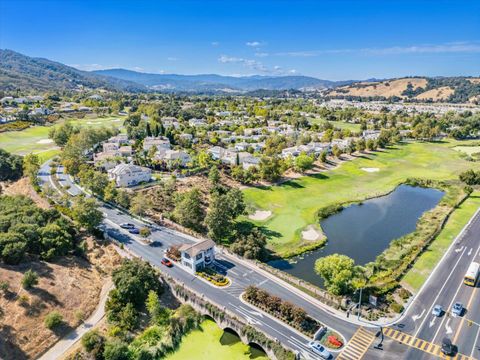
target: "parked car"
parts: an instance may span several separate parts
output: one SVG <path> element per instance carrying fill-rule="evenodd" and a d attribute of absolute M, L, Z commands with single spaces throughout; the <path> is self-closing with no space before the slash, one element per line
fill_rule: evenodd
<path fill-rule="evenodd" d="M 323 346 L 317 341 L 310 341 L 308 344 L 309 347 L 317 354 L 322 358 L 325 359 L 329 359 L 333 358 L 332 354 Z"/>
<path fill-rule="evenodd" d="M 122 223 L 121 222 L 120 227 L 126 229 L 131 229 L 135 227 L 134 224 L 128 223 Z"/>
<path fill-rule="evenodd" d="M 463 307 L 462 303 L 458 302 L 457 302 L 453 304 L 452 308 L 452 312 L 453 314 L 458 316 L 462 316 L 463 311 Z"/>
<path fill-rule="evenodd" d="M 444 310 L 443 309 L 441 305 L 435 305 L 432 311 L 432 315 L 436 316 L 437 317 L 441 317 L 443 313 Z"/>
<path fill-rule="evenodd" d="M 441 351 L 446 355 L 453 355 L 454 351 L 454 347 L 450 339 L 448 338 L 444 338 L 442 341 Z"/>
<path fill-rule="evenodd" d="M 172 267 L 173 266 L 172 262 L 168 259 L 166 258 L 162 258 L 161 263 L 164 265 L 168 267 Z"/>
<path fill-rule="evenodd" d="M 139 234 L 140 232 L 138 228 L 134 227 L 132 229 L 131 227 L 128 231 L 130 232 L 128 233 L 135 234 Z"/>

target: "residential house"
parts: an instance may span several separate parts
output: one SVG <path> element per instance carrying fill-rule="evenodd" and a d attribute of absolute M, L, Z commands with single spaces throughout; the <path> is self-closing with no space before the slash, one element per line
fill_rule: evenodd
<path fill-rule="evenodd" d="M 162 149 L 160 148 L 166 149 L 170 149 L 171 147 L 169 139 L 165 137 L 146 137 L 143 141 L 143 149 L 144 151 L 148 151 L 152 146 L 155 146 L 157 150 Z"/>
<path fill-rule="evenodd" d="M 194 274 L 198 271 L 203 269 L 207 266 L 212 265 L 215 259 L 215 244 L 211 239 L 207 239 L 193 244 L 185 244 L 180 246 L 179 250 L 181 254 L 181 264 L 189 269 L 190 272 Z"/>
<path fill-rule="evenodd" d="M 122 163 L 107 171 L 109 179 L 115 181 L 117 187 L 125 187 L 134 186 L 140 183 L 150 181 L 151 177 L 151 169 L 131 164 Z"/>
<path fill-rule="evenodd" d="M 195 127 L 203 127 L 207 125 L 207 123 L 205 119 L 198 119 L 194 118 L 189 120 L 189 125 Z"/>

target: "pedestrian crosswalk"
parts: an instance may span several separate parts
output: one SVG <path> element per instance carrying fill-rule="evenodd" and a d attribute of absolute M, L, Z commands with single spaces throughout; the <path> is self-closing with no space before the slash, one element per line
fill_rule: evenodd
<path fill-rule="evenodd" d="M 406 345 L 420 350 L 424 352 L 429 353 L 438 357 L 446 359 L 463 360 L 471 359 L 470 357 L 459 353 L 452 357 L 444 355 L 441 351 L 441 347 L 440 346 L 412 336 L 392 328 L 387 328 L 383 330 L 384 335 Z"/>
<path fill-rule="evenodd" d="M 362 327 L 361 326 L 350 340 L 347 345 L 337 358 L 339 360 L 358 360 L 362 359 L 372 343 L 375 339 L 375 334 L 367 330 Z"/>

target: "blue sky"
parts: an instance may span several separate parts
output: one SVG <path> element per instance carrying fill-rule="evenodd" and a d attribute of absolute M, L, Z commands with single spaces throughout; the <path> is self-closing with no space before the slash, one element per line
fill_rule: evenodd
<path fill-rule="evenodd" d="M 151 1 L 29 0 L 0 0 L 0 48 L 7 48 L 32 56 L 44 57 L 87 70 L 120 67 L 146 72 L 195 74 L 212 73 L 231 75 L 263 74 L 268 75 L 301 74 L 330 80 L 378 78 L 412 75 L 442 76 L 461 75 L 480 75 L 480 1 L 424 1 L 420 0 L 336 1 L 263 1 L 259 0 L 225 1 Z"/>

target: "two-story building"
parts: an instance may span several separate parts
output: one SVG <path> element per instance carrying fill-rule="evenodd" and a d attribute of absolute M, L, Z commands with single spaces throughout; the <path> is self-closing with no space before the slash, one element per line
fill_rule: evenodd
<path fill-rule="evenodd" d="M 130 164 L 121 163 L 112 169 L 108 170 L 108 175 L 109 179 L 114 181 L 118 187 L 126 187 L 138 185 L 138 184 L 143 182 L 147 182 L 151 180 L 151 175 L 152 171 L 148 168 Z"/>
<path fill-rule="evenodd" d="M 186 267 L 194 274 L 198 271 L 212 264 L 215 259 L 215 242 L 209 239 L 207 239 L 200 242 L 193 244 L 185 244 L 180 246 L 179 250 L 181 254 L 181 264 Z"/>

